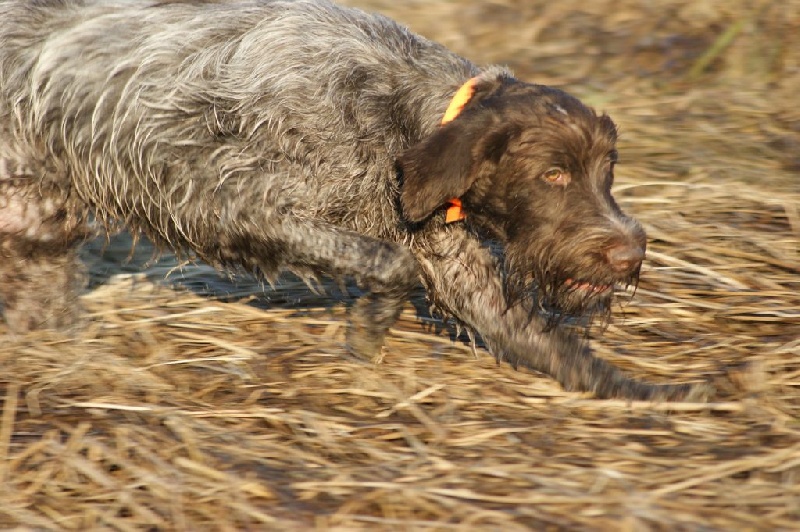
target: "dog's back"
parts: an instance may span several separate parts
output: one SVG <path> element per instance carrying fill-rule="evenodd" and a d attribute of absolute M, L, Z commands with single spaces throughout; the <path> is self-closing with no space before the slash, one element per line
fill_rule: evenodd
<path fill-rule="evenodd" d="M 434 127 L 451 88 L 461 83 L 474 67 L 439 46 L 415 36 L 388 19 L 318 1 L 259 2 L 79 1 L 5 2 L 0 9 L 0 116 L 3 126 L 0 155 L 17 160 L 49 162 L 34 177 L 51 181 L 56 188 L 76 184 L 83 200 L 99 208 L 102 217 L 126 220 L 154 237 L 177 245 L 203 239 L 199 231 L 204 214 L 192 211 L 199 199 L 219 198 L 219 209 L 232 219 L 234 206 L 254 198 L 279 197 L 278 209 L 288 209 L 365 232 L 389 236 L 396 225 L 395 206 L 387 203 L 382 213 L 374 213 L 375 198 L 396 196 L 393 157 Z M 409 102 L 409 87 L 429 97 Z M 363 198 L 370 206 L 362 208 L 354 198 Z"/>

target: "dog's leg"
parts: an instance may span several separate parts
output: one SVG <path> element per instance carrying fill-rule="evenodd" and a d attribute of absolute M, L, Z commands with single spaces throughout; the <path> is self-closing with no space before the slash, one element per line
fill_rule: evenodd
<path fill-rule="evenodd" d="M 416 262 L 408 250 L 396 245 L 350 234 L 350 239 L 356 238 L 358 251 L 348 251 L 349 256 L 340 255 L 335 267 L 357 272 L 356 278 L 359 285 L 369 291 L 356 301 L 351 309 L 350 320 L 347 335 L 347 343 L 350 350 L 354 355 L 368 359 L 380 354 L 386 332 L 396 321 L 412 289 L 418 282 L 418 272 Z M 346 246 L 351 249 L 353 242 Z"/>
<path fill-rule="evenodd" d="M 0 305 L 10 330 L 19 333 L 39 328 L 62 329 L 73 325 L 80 316 L 78 297 L 85 282 L 84 271 L 77 252 L 78 245 L 85 234 L 82 223 L 67 219 L 63 205 L 56 197 L 42 196 L 40 187 L 30 183 L 20 186 L 11 183 L 26 182 L 27 178 L 8 175 L 8 162 L 0 170 L 7 169 L 5 179 L 0 179 Z"/>
<path fill-rule="evenodd" d="M 609 363 L 593 355 L 586 341 L 564 327 L 546 328 L 543 320 L 519 305 L 508 307 L 495 259 L 475 238 L 470 236 L 462 228 L 447 228 L 445 233 L 437 233 L 429 237 L 418 253 L 418 258 L 428 290 L 436 304 L 444 308 L 479 333 L 490 350 L 500 360 L 505 360 L 515 367 L 519 365 L 551 375 L 567 390 L 588 391 L 601 398 L 617 397 L 641 400 L 705 400 L 713 391 L 705 384 L 656 385 L 638 381 L 628 377 Z"/>
<path fill-rule="evenodd" d="M 230 224 L 221 232 L 220 253 L 224 263 L 232 262 L 267 272 L 286 269 L 300 274 L 331 275 L 337 278 L 352 277 L 365 292 L 354 305 L 351 311 L 347 340 L 349 351 L 360 358 L 369 359 L 379 354 L 388 328 L 393 325 L 410 293 L 419 281 L 417 264 L 409 250 L 397 244 L 370 237 L 312 220 L 294 218 L 290 216 L 276 216 L 265 223 L 254 224 L 242 223 Z M 243 232 L 239 229 L 233 234 L 231 227 L 248 229 Z"/>

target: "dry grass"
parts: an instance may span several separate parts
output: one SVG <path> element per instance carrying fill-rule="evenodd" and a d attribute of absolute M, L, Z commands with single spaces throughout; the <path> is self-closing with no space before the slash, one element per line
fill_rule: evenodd
<path fill-rule="evenodd" d="M 617 313 L 618 319 L 595 344 L 599 353 L 640 377 L 664 382 L 713 377 L 721 392 L 717 403 L 673 405 L 601 401 L 563 391 L 548 378 L 496 365 L 485 352 L 475 361 L 470 349 L 420 325 L 410 308 L 391 337 L 383 365 L 365 366 L 342 356 L 343 309 L 289 282 L 264 296 L 255 284 L 230 285 L 201 267 L 186 268 L 177 288 L 156 283 L 173 264 L 161 261 L 145 277 L 117 276 L 109 280 L 96 245 L 89 252 L 98 284 L 83 300 L 92 319 L 76 337 L 44 333 L 3 339 L 0 348 L 0 526 L 34 529 L 219 530 L 250 529 L 522 530 L 526 529 L 669 530 L 795 529 L 800 517 L 800 120 L 795 89 L 800 85 L 800 1 L 749 2 L 602 0 L 596 2 L 509 0 L 481 2 L 375 0 L 368 3 L 474 59 L 508 63 L 525 78 L 563 86 L 610 113 L 623 129 L 617 196 L 623 207 L 641 220 L 649 234 L 648 264 L 636 297 Z M 129 251 L 123 240 L 106 251 L 116 259 Z M 186 288 L 226 295 L 226 300 L 195 294 Z"/>

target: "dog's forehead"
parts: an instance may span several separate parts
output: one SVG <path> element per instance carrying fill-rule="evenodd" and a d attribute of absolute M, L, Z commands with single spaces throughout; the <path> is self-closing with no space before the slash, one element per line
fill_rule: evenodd
<path fill-rule="evenodd" d="M 559 104 L 557 103 L 552 103 L 548 105 L 552 110 L 558 113 L 560 113 L 566 116 L 570 116 L 567 110 Z"/>
<path fill-rule="evenodd" d="M 556 152 L 576 161 L 583 161 L 604 157 L 615 148 L 617 137 L 617 128 L 611 118 L 604 114 L 598 114 L 575 98 L 555 89 L 541 94 L 535 94 L 518 104 L 523 106 L 512 120 L 517 120 L 521 132 L 520 137 L 521 144 L 546 147 L 548 152 Z"/>
<path fill-rule="evenodd" d="M 574 110 L 571 115 L 560 103 L 554 102 L 548 102 L 546 106 L 548 117 L 552 121 L 560 124 L 569 129 L 577 135 L 589 138 L 591 135 L 591 128 L 586 128 L 592 121 L 588 113 L 577 114 Z"/>
<path fill-rule="evenodd" d="M 558 130 L 562 130 L 562 134 L 568 131 L 591 142 L 595 141 L 615 143 L 617 134 L 616 124 L 605 114 L 598 114 L 591 108 L 585 105 L 578 99 L 559 89 L 540 85 L 526 85 L 516 94 L 522 97 L 516 100 L 511 111 L 521 122 L 524 129 L 542 127 Z"/>
<path fill-rule="evenodd" d="M 606 136 L 612 139 L 616 138 L 616 127 L 607 115 L 598 115 L 593 109 L 586 106 L 577 99 L 562 93 L 559 97 L 544 98 L 543 105 L 548 122 L 562 125 L 578 134 L 590 137 L 601 137 Z"/>

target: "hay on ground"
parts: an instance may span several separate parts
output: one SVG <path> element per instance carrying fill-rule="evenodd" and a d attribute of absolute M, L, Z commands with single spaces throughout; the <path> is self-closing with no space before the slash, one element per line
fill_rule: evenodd
<path fill-rule="evenodd" d="M 649 235 L 648 261 L 636 296 L 616 312 L 616 322 L 593 342 L 598 353 L 638 377 L 667 383 L 713 379 L 721 393 L 713 404 L 655 404 L 596 399 L 564 391 L 548 377 L 497 365 L 486 353 L 452 341 L 434 319 L 420 319 L 409 306 L 389 340 L 383 364 L 369 366 L 346 358 L 343 347 L 344 307 L 291 282 L 263 293 L 258 283 L 230 283 L 203 266 L 188 266 L 163 280 L 176 263 L 161 259 L 142 274 L 119 275 L 115 265 L 131 251 L 127 240 L 93 244 L 87 252 L 96 284 L 83 298 L 88 322 L 74 335 L 41 332 L 13 338 L 0 324 L 0 526 L 43 530 L 301 529 L 466 530 L 588 529 L 595 530 L 700 529 L 796 529 L 800 516 L 800 121 L 795 90 L 800 84 L 800 2 L 728 2 L 673 0 L 654 4 L 625 0 L 543 2 L 527 0 L 391 2 L 363 1 L 476 60 L 508 63 L 525 78 L 562 86 L 611 114 L 623 130 L 616 194 L 621 206 L 641 220 Z M 151 256 L 144 245 L 125 269 L 133 272 Z"/>

